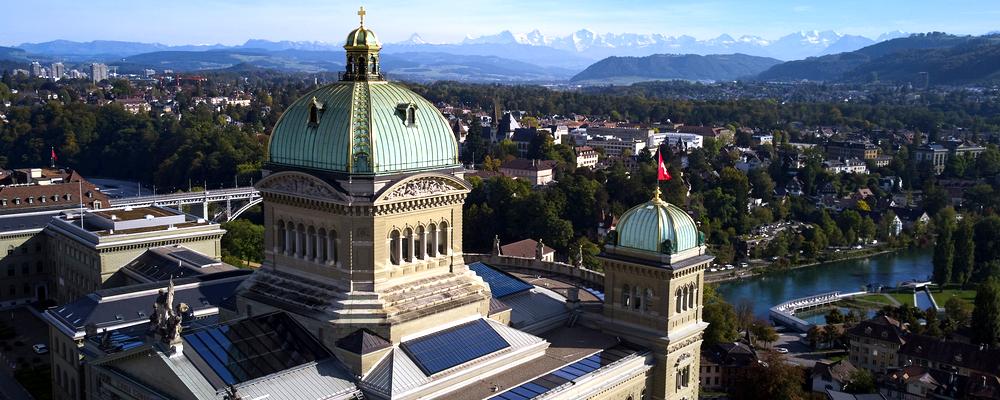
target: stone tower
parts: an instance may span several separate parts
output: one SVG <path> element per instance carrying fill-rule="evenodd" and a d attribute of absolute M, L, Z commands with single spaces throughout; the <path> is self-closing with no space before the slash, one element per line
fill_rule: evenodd
<path fill-rule="evenodd" d="M 488 286 L 465 266 L 462 255 L 462 204 L 470 189 L 457 158 L 457 144 L 447 120 L 430 102 L 400 85 L 385 81 L 379 72 L 379 41 L 365 25 L 360 26 L 349 34 L 346 45 L 348 64 L 339 82 L 315 89 L 293 103 L 284 113 L 272 132 L 264 178 L 255 185 L 262 192 L 265 223 L 265 262 L 243 286 L 237 297 L 238 314 L 249 315 L 280 309 L 290 313 L 333 350 L 350 352 L 340 355 L 360 376 L 377 356 L 369 343 L 399 343 L 403 338 L 450 321 L 488 314 L 490 294 Z"/>
<path fill-rule="evenodd" d="M 692 400 L 698 398 L 700 353 L 703 332 L 708 324 L 702 320 L 702 294 L 704 270 L 714 258 L 706 253 L 703 236 L 690 216 L 680 208 L 661 200 L 657 189 L 653 199 L 632 208 L 622 215 L 619 223 L 599 257 L 604 267 L 606 296 L 603 313 L 607 323 L 604 331 L 653 350 L 656 363 L 647 386 L 647 394 L 649 399 L 683 399 Z"/>

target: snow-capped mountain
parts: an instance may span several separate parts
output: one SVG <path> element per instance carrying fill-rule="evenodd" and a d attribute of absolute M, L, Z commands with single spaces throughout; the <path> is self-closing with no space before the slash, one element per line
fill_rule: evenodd
<path fill-rule="evenodd" d="M 874 43 L 908 35 L 898 31 L 885 33 L 875 40 L 861 36 L 843 34 L 833 31 L 801 31 L 772 40 L 756 36 L 747 35 L 736 37 L 726 34 L 714 38 L 701 40 L 688 36 L 669 36 L 660 34 L 610 33 L 601 34 L 585 29 L 577 31 L 565 36 L 547 36 L 536 29 L 526 33 L 516 33 L 506 30 L 496 34 L 465 38 L 460 45 L 520 45 L 551 48 L 574 53 L 593 59 L 603 58 L 609 56 L 642 56 L 659 53 L 700 54 L 744 53 L 751 55 L 772 57 L 784 60 L 792 60 L 840 52 L 852 51 Z"/>

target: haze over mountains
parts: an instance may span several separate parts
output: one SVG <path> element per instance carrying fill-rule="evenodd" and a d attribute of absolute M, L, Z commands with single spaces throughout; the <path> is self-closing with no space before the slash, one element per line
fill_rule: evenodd
<path fill-rule="evenodd" d="M 747 79 L 782 81 L 810 80 L 831 82 L 922 81 L 925 72 L 932 75 L 931 83 L 964 84 L 995 80 L 1000 74 L 1000 35 L 957 36 L 940 33 L 910 35 L 892 31 L 873 39 L 827 31 L 798 32 L 773 40 L 750 36 L 735 38 L 725 35 L 703 41 L 687 36 L 672 37 L 653 34 L 596 34 L 585 29 L 566 36 L 547 37 L 536 30 L 523 34 L 508 32 L 466 39 L 458 43 L 432 44 L 415 34 L 405 41 L 383 45 L 383 69 L 396 79 L 421 81 L 454 80 L 485 82 L 569 82 L 588 84 L 626 84 L 639 81 L 675 79 L 709 81 Z M 13 48 L 0 48 L 0 62 L 60 61 L 81 66 L 94 61 L 118 66 L 120 72 L 141 72 L 143 68 L 170 69 L 180 72 L 215 69 L 269 69 L 304 72 L 337 72 L 343 68 L 343 52 L 340 42 L 250 40 L 238 46 L 212 45 L 167 46 L 162 44 L 115 41 L 74 42 L 63 40 L 41 43 L 26 43 Z"/>

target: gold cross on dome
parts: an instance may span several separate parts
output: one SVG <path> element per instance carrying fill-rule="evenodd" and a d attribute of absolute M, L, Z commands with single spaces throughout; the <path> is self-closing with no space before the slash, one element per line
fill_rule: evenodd
<path fill-rule="evenodd" d="M 363 6 L 362 6 L 357 13 L 357 15 L 359 15 L 360 19 L 360 23 L 363 27 L 364 21 L 364 17 L 365 19 L 366 12 Z"/>

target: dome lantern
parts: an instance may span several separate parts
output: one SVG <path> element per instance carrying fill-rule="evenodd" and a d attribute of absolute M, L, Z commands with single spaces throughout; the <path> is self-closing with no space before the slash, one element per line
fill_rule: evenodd
<path fill-rule="evenodd" d="M 341 75 L 341 80 L 350 81 L 377 81 L 384 80 L 381 71 L 379 52 L 381 48 L 381 44 L 374 32 L 364 26 L 364 19 L 367 13 L 362 6 L 357 13 L 360 19 L 359 27 L 350 32 L 344 46 L 346 53 L 346 63 L 345 71 Z"/>

